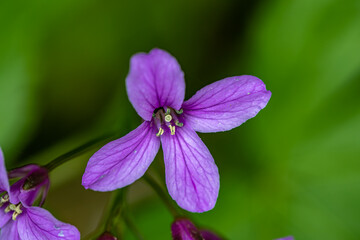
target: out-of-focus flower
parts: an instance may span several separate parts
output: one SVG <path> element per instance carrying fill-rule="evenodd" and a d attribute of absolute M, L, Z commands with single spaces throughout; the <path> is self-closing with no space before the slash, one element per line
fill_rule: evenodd
<path fill-rule="evenodd" d="M 294 237 L 293 236 L 289 236 L 287 237 L 276 239 L 274 240 L 294 240 Z"/>
<path fill-rule="evenodd" d="M 214 233 L 206 229 L 204 229 L 200 230 L 200 232 L 201 234 L 205 240 L 222 240 L 221 238 Z"/>
<path fill-rule="evenodd" d="M 189 211 L 196 212 L 202 212 L 210 210 L 214 207 L 218 196 L 219 186 L 219 176 L 217 167 L 212 156 L 207 148 L 195 131 L 206 133 L 210 132 L 227 131 L 240 125 L 247 120 L 255 116 L 261 109 L 265 107 L 271 96 L 271 92 L 266 90 L 265 84 L 257 77 L 245 75 L 226 78 L 206 86 L 200 90 L 191 98 L 184 102 L 185 88 L 184 74 L 175 58 L 165 51 L 158 49 L 153 49 L 149 54 L 143 53 L 136 54 L 131 58 L 130 69 L 126 82 L 128 96 L 137 113 L 143 118 L 144 122 L 137 128 L 125 136 L 109 143 L 102 148 L 91 157 L 86 168 L 82 181 L 84 187 L 99 191 L 109 191 L 129 185 L 141 177 L 145 172 L 153 160 L 159 149 L 161 141 L 163 147 L 166 172 L 166 182 L 169 193 L 179 206 Z"/>
<path fill-rule="evenodd" d="M 32 206 L 39 197 L 41 206 L 44 201 L 49 187 L 49 180 L 47 170 L 37 165 L 28 165 L 11 171 L 7 173 L 2 152 L 0 148 L 0 230 L 0 240 L 36 240 L 49 239 L 76 240 L 80 239 L 80 232 L 72 225 L 63 223 L 54 218 L 48 211 L 40 207 Z M 10 186 L 9 179 L 18 179 L 15 183 Z"/>
<path fill-rule="evenodd" d="M 98 236 L 97 240 L 117 240 L 117 238 L 110 233 L 106 232 L 104 233 L 99 237 Z"/>
<path fill-rule="evenodd" d="M 183 218 L 179 218 L 174 221 L 171 227 L 172 235 L 173 240 L 221 240 L 221 238 L 212 232 L 208 230 L 199 230 L 189 219 Z"/>

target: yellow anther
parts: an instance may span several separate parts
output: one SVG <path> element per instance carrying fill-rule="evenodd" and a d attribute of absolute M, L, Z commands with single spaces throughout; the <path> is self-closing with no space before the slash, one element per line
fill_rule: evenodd
<path fill-rule="evenodd" d="M 172 116 L 169 114 L 167 115 L 165 115 L 165 120 L 166 122 L 170 122 L 172 120 Z"/>
<path fill-rule="evenodd" d="M 10 212 L 11 210 L 10 206 L 13 204 L 11 204 L 7 206 L 4 211 L 6 213 Z"/>
<path fill-rule="evenodd" d="M 169 127 L 171 131 L 171 135 L 175 135 L 175 126 L 169 125 Z"/>
<path fill-rule="evenodd" d="M 20 215 L 20 213 L 14 212 L 12 216 L 12 220 L 15 221 L 18 215 Z"/>
<path fill-rule="evenodd" d="M 9 201 L 9 195 L 7 194 L 3 195 L 5 196 L 0 197 L 0 207 L 4 205 L 3 204 Z"/>
<path fill-rule="evenodd" d="M 158 133 L 155 135 L 158 137 L 162 135 L 163 135 L 164 131 L 160 126 Z"/>
<path fill-rule="evenodd" d="M 14 220 L 16 220 L 17 216 L 21 214 L 23 211 L 21 210 L 22 204 L 20 203 L 16 205 L 11 203 L 5 208 L 4 212 L 6 213 L 10 213 L 8 212 L 13 211 L 12 218 Z"/>
<path fill-rule="evenodd" d="M 11 210 L 14 210 L 15 213 L 20 214 L 22 213 L 21 206 L 22 208 L 22 204 L 20 202 L 18 205 L 14 205 L 15 207 L 15 208 Z"/>

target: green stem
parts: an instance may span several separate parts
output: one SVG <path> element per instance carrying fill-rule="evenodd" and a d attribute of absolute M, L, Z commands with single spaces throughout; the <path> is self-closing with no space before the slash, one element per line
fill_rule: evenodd
<path fill-rule="evenodd" d="M 168 195 L 163 189 L 163 188 L 153 177 L 148 174 L 145 174 L 143 177 L 146 182 L 150 185 L 162 200 L 170 212 L 175 218 L 184 215 L 182 214 L 181 214 L 177 208 L 175 208 Z"/>
<path fill-rule="evenodd" d="M 109 136 L 104 136 L 106 137 L 101 137 L 88 142 L 72 150 L 71 151 L 60 156 L 51 161 L 43 167 L 47 169 L 48 171 L 49 172 L 66 162 L 82 154 L 106 140 L 108 140 L 112 138 Z"/>
<path fill-rule="evenodd" d="M 142 240 L 144 240 L 144 238 L 132 220 L 127 213 L 123 213 L 122 216 L 124 220 L 124 221 L 129 229 L 134 235 L 137 239 Z"/>
<path fill-rule="evenodd" d="M 105 225 L 105 230 L 109 232 L 113 232 L 113 228 L 115 224 L 116 225 L 115 221 L 114 221 L 116 217 L 120 215 L 122 210 L 124 209 L 126 194 L 126 188 L 122 188 L 114 192 L 115 196 L 112 201 L 111 207 L 109 211 L 111 211 L 110 212 Z M 121 233 L 116 233 L 119 234 Z"/>
<path fill-rule="evenodd" d="M 120 216 L 128 228 L 133 234 L 136 238 L 140 240 L 144 240 L 144 238 L 130 217 L 128 213 L 127 214 L 128 208 L 126 202 L 126 188 L 123 188 L 118 190 L 114 193 L 116 194 L 112 202 L 109 215 L 107 221 L 105 225 L 105 231 L 113 233 L 115 233 L 115 235 L 121 235 L 120 231 L 116 228 L 120 225 L 116 218 Z"/>

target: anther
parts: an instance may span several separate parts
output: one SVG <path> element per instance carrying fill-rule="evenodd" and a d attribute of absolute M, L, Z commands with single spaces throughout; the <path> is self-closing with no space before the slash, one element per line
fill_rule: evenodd
<path fill-rule="evenodd" d="M 8 205 L 5 209 L 4 212 L 7 213 L 11 211 L 11 207 L 9 207 L 13 204 Z"/>
<path fill-rule="evenodd" d="M 175 126 L 169 125 L 169 127 L 171 131 L 171 135 L 175 135 Z"/>
<path fill-rule="evenodd" d="M 15 221 L 18 215 L 20 215 L 20 213 L 14 212 L 12 216 L 12 220 Z"/>
<path fill-rule="evenodd" d="M 22 204 L 20 203 L 17 205 L 11 204 L 14 206 L 10 207 L 14 212 L 12 216 L 12 220 L 13 220 L 15 221 L 17 216 L 21 214 L 23 211 L 21 210 Z"/>
<path fill-rule="evenodd" d="M 163 135 L 164 131 L 160 126 L 158 133 L 155 135 L 158 137 L 162 135 Z"/>
<path fill-rule="evenodd" d="M 7 194 L 3 195 L 5 196 L 0 197 L 0 207 L 4 205 L 3 204 L 9 201 L 9 195 Z"/>
<path fill-rule="evenodd" d="M 183 113 L 183 109 L 179 109 L 181 110 L 176 110 L 174 111 L 178 114 L 182 114 Z"/>
<path fill-rule="evenodd" d="M 183 126 L 183 123 L 181 123 L 177 120 L 176 119 L 175 124 L 176 126 L 181 127 Z"/>

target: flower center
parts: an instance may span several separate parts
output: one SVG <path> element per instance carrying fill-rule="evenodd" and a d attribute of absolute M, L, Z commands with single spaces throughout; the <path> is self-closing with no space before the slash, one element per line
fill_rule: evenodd
<path fill-rule="evenodd" d="M 7 204 L 6 208 L 4 210 L 5 213 L 10 213 L 8 212 L 13 211 L 12 217 L 12 221 L 13 220 L 15 221 L 18 215 L 20 215 L 23 211 L 21 210 L 22 206 L 22 204 L 21 203 L 15 204 L 10 203 L 9 200 L 9 196 L 10 195 L 6 194 L 0 198 L 0 207 L 4 205 L 5 204 Z"/>
<path fill-rule="evenodd" d="M 183 123 L 179 121 L 180 116 L 183 112 L 183 110 L 182 109 L 178 110 L 173 109 L 167 106 L 165 111 L 164 108 L 159 108 L 154 110 L 153 116 L 154 122 L 159 132 L 155 135 L 158 137 L 164 134 L 166 127 L 170 130 L 170 135 L 175 135 L 176 129 L 176 127 L 182 127 Z"/>

